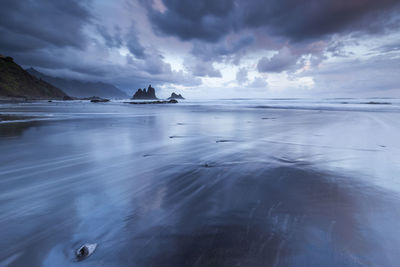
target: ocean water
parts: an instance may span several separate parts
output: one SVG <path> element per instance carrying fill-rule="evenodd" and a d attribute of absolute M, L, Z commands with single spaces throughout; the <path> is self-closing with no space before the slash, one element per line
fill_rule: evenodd
<path fill-rule="evenodd" d="M 132 105 L 117 101 L 106 103 L 92 103 L 85 101 L 38 102 L 0 105 L 0 228 L 0 266 L 274 266 L 398 266 L 400 256 L 400 99 L 226 99 L 203 101 L 185 101 L 169 105 Z M 97 243 L 97 248 L 92 255 L 80 262 L 75 259 L 75 250 L 85 243 Z"/>

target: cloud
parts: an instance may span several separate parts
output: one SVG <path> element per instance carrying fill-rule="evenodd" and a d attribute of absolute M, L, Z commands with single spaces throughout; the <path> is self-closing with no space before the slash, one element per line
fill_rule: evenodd
<path fill-rule="evenodd" d="M 27 51 L 41 48 L 45 48 L 50 45 L 56 47 L 69 47 L 84 48 L 86 44 L 87 39 L 83 31 L 84 27 L 92 18 L 87 1 L 67 0 L 59 0 L 55 1 L 49 0 L 16 1 L 12 0 L 2 0 L 0 11 L 0 30 L 4 33 L 8 33 L 12 35 L 13 42 L 17 44 L 26 43 L 34 45 L 17 45 L 15 51 Z M 5 45 L 0 41 L 0 49 L 4 49 L 11 53 L 14 49 L 9 45 Z"/>
<path fill-rule="evenodd" d="M 128 32 L 125 37 L 126 43 L 127 46 L 130 52 L 138 58 L 140 59 L 144 59 L 146 58 L 145 49 L 141 44 L 141 43 L 138 37 L 134 24 L 132 24 Z"/>
<path fill-rule="evenodd" d="M 396 52 L 400 51 L 400 41 L 399 41 L 383 45 L 375 49 L 374 50 L 378 52 L 386 52 L 384 53 L 392 52 Z"/>
<path fill-rule="evenodd" d="M 114 26 L 112 31 L 109 31 L 105 26 L 100 24 L 96 25 L 96 29 L 105 42 L 105 45 L 110 48 L 120 48 L 124 46 L 128 48 L 129 52 L 137 58 L 140 59 L 145 59 L 146 57 L 145 49 L 141 43 L 139 39 L 137 31 L 133 21 L 124 34 L 122 32 L 121 28 L 117 25 Z"/>
<path fill-rule="evenodd" d="M 208 77 L 217 78 L 215 77 L 221 78 L 222 76 L 221 72 L 212 65 L 214 64 L 210 61 L 204 61 L 192 58 L 190 59 L 186 59 L 184 63 L 185 67 L 195 76 L 200 77 Z"/>
<path fill-rule="evenodd" d="M 143 66 L 142 69 L 146 71 L 151 74 L 171 73 L 171 65 L 163 61 L 163 56 L 155 52 L 153 55 L 153 53 L 148 56 L 145 61 L 142 62 Z"/>
<path fill-rule="evenodd" d="M 182 40 L 200 40 L 208 42 L 215 42 L 230 33 L 250 28 L 263 28 L 265 33 L 285 37 L 292 41 L 300 41 L 320 38 L 332 34 L 352 31 L 383 32 L 388 21 L 388 15 L 396 14 L 399 9 L 399 0 L 366 0 L 362 1 L 356 0 L 238 0 L 212 0 L 189 2 L 185 0 L 164 0 L 166 10 L 162 12 L 148 4 L 147 6 L 149 17 L 153 24 L 155 30 L 159 33 L 176 36 Z"/>
<path fill-rule="evenodd" d="M 241 85 L 247 82 L 248 80 L 248 73 L 247 69 L 243 68 L 241 68 L 237 71 L 236 75 L 236 79 L 239 85 Z"/>
<path fill-rule="evenodd" d="M 250 88 L 266 88 L 268 85 L 267 81 L 264 78 L 260 77 L 255 77 L 254 79 L 249 85 Z"/>
<path fill-rule="evenodd" d="M 193 42 L 193 47 L 191 51 L 191 54 L 205 61 L 229 61 L 231 56 L 233 55 L 236 57 L 242 54 L 246 48 L 252 45 L 255 41 L 254 35 L 249 34 L 234 39 L 228 40 L 223 40 L 217 43 L 206 43 L 199 41 Z"/>
<path fill-rule="evenodd" d="M 32 66 L 59 76 L 111 82 L 124 88 L 137 88 L 150 83 L 156 86 L 197 87 L 197 91 L 205 90 L 206 86 L 229 88 L 225 85 L 229 83 L 230 88 L 274 88 L 294 87 L 290 81 L 296 81 L 306 76 L 315 81 L 312 91 L 319 87 L 327 88 L 331 91 L 352 90 L 362 92 L 376 88 L 397 88 L 398 81 L 399 51 L 400 2 L 396 0 L 206 0 L 199 1 L 169 0 L 146 1 L 142 0 L 116 0 L 112 3 L 105 1 L 81 0 L 33 0 L 25 1 L 3 0 L 0 16 L 0 53 L 12 56 L 19 63 L 27 67 Z M 374 56 L 381 57 L 382 61 L 368 59 Z M 264 75 L 258 73 L 269 73 L 268 84 Z M 350 79 L 349 73 L 354 73 L 354 79 Z M 201 87 L 203 79 L 206 84 Z M 203 77 L 222 78 L 209 79 Z"/>
<path fill-rule="evenodd" d="M 399 2 L 396 0 L 384 0 L 380 1 L 370 0 L 359 1 L 359 0 L 296 0 L 271 0 L 269 1 L 257 0 L 251 1 L 240 1 L 240 8 L 243 10 L 241 19 L 246 27 L 267 27 L 269 32 L 276 35 L 284 36 L 293 41 L 299 41 L 324 37 L 325 35 L 352 31 L 371 31 L 371 25 L 375 23 L 375 31 L 383 31 L 386 20 L 379 20 L 392 12 L 392 8 L 399 8 Z"/>
<path fill-rule="evenodd" d="M 229 31 L 231 27 L 228 16 L 234 7 L 234 0 L 209 0 L 197 1 L 175 0 L 164 0 L 163 3 L 167 11 L 162 12 L 148 3 L 146 5 L 148 9 L 148 15 L 153 24 L 155 30 L 159 33 L 176 36 L 183 40 L 191 40 L 196 39 L 214 42 L 218 40 L 223 34 L 225 32 Z"/>
<path fill-rule="evenodd" d="M 344 94 L 367 95 L 371 93 L 375 94 L 371 96 L 377 96 L 384 95 L 386 91 L 400 90 L 398 74 L 398 69 L 400 69 L 400 59 L 398 56 L 389 54 L 384 55 L 380 54 L 369 58 L 361 60 L 352 58 L 342 58 L 340 63 L 326 63 L 318 69 L 305 72 L 304 75 L 311 76 L 314 78 L 315 83 L 315 87 L 320 88 L 318 93 L 329 92 L 335 94 Z"/>
<path fill-rule="evenodd" d="M 104 25 L 99 24 L 95 26 L 97 27 L 96 28 L 99 33 L 103 38 L 105 41 L 105 43 L 108 47 L 113 48 L 113 47 L 120 48 L 123 44 L 123 40 L 121 34 L 121 30 L 119 26 L 115 26 L 114 28 L 114 32 L 115 33 L 111 34 Z"/>
<path fill-rule="evenodd" d="M 274 72 L 278 73 L 287 70 L 295 65 L 300 56 L 292 54 L 290 50 L 286 47 L 283 47 L 279 52 L 270 58 L 264 57 L 259 60 L 257 66 L 258 71 L 261 72 Z"/>

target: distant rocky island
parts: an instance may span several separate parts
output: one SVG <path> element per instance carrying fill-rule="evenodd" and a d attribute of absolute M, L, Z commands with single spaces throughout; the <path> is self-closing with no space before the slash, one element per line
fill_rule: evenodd
<path fill-rule="evenodd" d="M 148 99 L 146 100 L 159 99 L 156 97 L 155 90 L 155 89 L 149 85 L 147 91 L 146 91 L 145 87 L 143 90 L 140 88 L 136 91 L 132 98 L 133 99 Z"/>
<path fill-rule="evenodd" d="M 37 99 L 58 99 L 63 100 L 72 99 L 67 94 L 60 89 L 50 84 L 45 81 L 30 74 L 20 66 L 14 62 L 13 58 L 0 55 L 0 97 L 5 98 Z"/>
<path fill-rule="evenodd" d="M 186 99 L 180 94 L 176 94 L 174 91 L 168 99 L 170 100 L 173 99 Z"/>
<path fill-rule="evenodd" d="M 132 98 L 132 99 L 141 100 L 156 100 L 158 99 L 155 93 L 155 88 L 154 88 L 150 85 L 149 84 L 147 91 L 144 87 L 144 89 L 139 88 L 135 93 Z M 181 94 L 176 94 L 174 91 L 169 98 L 168 99 L 168 100 L 185 99 Z"/>

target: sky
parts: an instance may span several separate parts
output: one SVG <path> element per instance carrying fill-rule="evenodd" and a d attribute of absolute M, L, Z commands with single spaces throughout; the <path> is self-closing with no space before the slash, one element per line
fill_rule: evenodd
<path fill-rule="evenodd" d="M 131 94 L 138 89 L 151 84 L 160 96 L 167 96 L 173 91 L 181 93 L 188 98 L 216 98 L 327 97 L 400 97 L 400 0 L 394 0 L 168 0 L 0 0 L 0 54 L 12 56 L 16 62 L 26 68 L 33 67 L 46 74 L 54 76 L 111 83 Z"/>

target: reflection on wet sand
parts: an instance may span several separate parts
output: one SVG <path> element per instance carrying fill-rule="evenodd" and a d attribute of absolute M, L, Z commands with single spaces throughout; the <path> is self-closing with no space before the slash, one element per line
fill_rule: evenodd
<path fill-rule="evenodd" d="M 38 126 L 40 125 L 40 121 L 31 121 L 27 122 L 12 122 L 0 124 L 0 138 L 7 137 L 15 137 L 19 136 L 26 130 L 32 127 Z"/>
<path fill-rule="evenodd" d="M 18 138 L 6 138 L 13 134 L 0 135 L 0 258 L 0 266 L 167 266 L 396 266 L 399 260 L 400 234 L 400 186 L 395 178 L 399 171 L 399 147 L 395 130 L 400 128 L 398 115 L 393 113 L 357 112 L 352 113 L 285 110 L 253 109 L 230 107 L 172 106 L 152 107 L 109 103 L 103 106 L 68 103 L 55 107 L 35 105 L 21 107 L 29 112 L 52 114 L 55 120 L 0 124 L 0 131 L 9 128 L 12 133 L 19 133 Z M 95 252 L 78 263 L 75 251 L 84 244 L 97 244 Z M 259 118 L 278 118 L 263 121 Z M 67 116 L 69 120 L 56 120 Z"/>
<path fill-rule="evenodd" d="M 310 264 L 339 266 L 348 265 L 393 264 L 376 250 L 378 240 L 371 240 L 370 234 L 362 223 L 369 220 L 369 210 L 387 208 L 389 204 L 379 198 L 378 194 L 361 184 L 352 184 L 347 177 L 340 177 L 306 168 L 301 169 L 285 166 L 270 168 L 259 165 L 246 164 L 223 170 L 217 168 L 192 170 L 180 175 L 166 177 L 153 186 L 163 191 L 160 209 L 155 211 L 158 223 L 152 224 L 135 235 L 126 239 L 129 248 L 135 248 L 131 253 L 122 255 L 122 262 L 135 262 L 141 266 L 231 266 L 306 265 Z M 129 219 L 126 232 L 135 232 L 141 224 L 151 220 L 155 214 L 149 211 Z M 154 196 L 158 193 L 144 192 L 142 202 L 151 203 L 153 199 L 147 199 L 146 196 Z M 360 189 L 366 192 L 360 195 Z"/>

